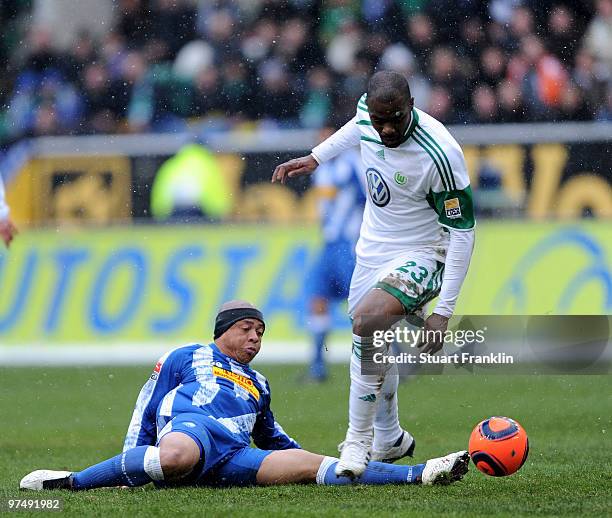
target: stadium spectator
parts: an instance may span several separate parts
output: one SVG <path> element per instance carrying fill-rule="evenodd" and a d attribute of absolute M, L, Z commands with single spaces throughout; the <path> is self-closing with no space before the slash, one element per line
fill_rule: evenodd
<path fill-rule="evenodd" d="M 504 53 L 500 47 L 495 46 L 491 46 L 484 49 L 480 56 L 480 63 L 478 68 L 479 74 L 479 82 L 487 85 L 494 88 L 504 78 L 506 70 L 506 61 Z"/>
<path fill-rule="evenodd" d="M 197 144 L 190 144 L 185 146 L 175 155 L 162 164 L 154 179 L 151 192 L 151 214 L 157 221 L 171 221 L 185 223 L 196 221 L 204 221 L 213 222 L 221 220 L 229 214 L 232 208 L 233 200 L 216 157 L 207 149 Z"/>
<path fill-rule="evenodd" d="M 461 38 L 457 48 L 460 55 L 468 59 L 468 63 L 474 64 L 478 62 L 478 59 L 484 48 L 486 43 L 486 39 L 481 19 L 475 17 L 465 20 L 461 25 Z"/>
<path fill-rule="evenodd" d="M 434 84 L 441 87 L 445 88 L 448 92 L 452 92 L 453 108 L 458 116 L 461 117 L 468 112 L 469 106 L 469 92 L 467 87 L 468 83 L 464 74 L 460 67 L 456 53 L 449 47 L 439 47 L 433 53 L 429 68 L 429 74 Z"/>
<path fill-rule="evenodd" d="M 230 117 L 235 121 L 242 121 L 256 115 L 264 116 L 266 114 L 260 111 L 256 112 L 253 100 L 251 79 L 254 75 L 249 65 L 236 56 L 224 62 L 221 68 L 221 88 L 220 92 L 226 116 Z"/>
<path fill-rule="evenodd" d="M 577 121 L 583 121 L 592 118 L 582 92 L 575 84 L 570 83 L 563 89 L 559 104 L 559 115 L 556 120 Z"/>
<path fill-rule="evenodd" d="M 477 124 L 482 124 L 498 122 L 499 118 L 498 111 L 498 101 L 495 92 L 492 87 L 485 85 L 478 85 L 474 90 L 472 94 L 473 115 L 470 121 Z"/>
<path fill-rule="evenodd" d="M 600 66 L 606 71 L 609 79 L 612 71 L 612 0 L 597 0 L 596 7 L 597 12 L 587 29 L 585 37 L 585 43 L 586 47 L 591 53 Z"/>
<path fill-rule="evenodd" d="M 526 66 L 522 79 L 523 95 L 530 106 L 531 115 L 534 120 L 546 120 L 551 118 L 552 109 L 558 108 L 561 100 L 562 93 L 567 83 L 568 77 L 567 73 L 559 60 L 547 52 L 541 39 L 533 34 L 524 38 L 521 42 L 521 55 Z"/>
<path fill-rule="evenodd" d="M 593 113 L 597 111 L 597 107 L 605 104 L 605 95 L 609 77 L 597 64 L 592 56 L 587 49 L 583 48 L 576 54 L 574 69 L 572 75 L 573 82 L 582 90 L 588 105 L 589 113 Z"/>
<path fill-rule="evenodd" d="M 116 100 L 119 94 L 113 87 L 108 70 L 102 63 L 92 63 L 85 68 L 82 74 L 81 80 L 83 97 L 83 102 L 85 110 L 85 123 L 82 130 L 87 133 L 112 133 L 115 129 L 120 115 Z"/>
<path fill-rule="evenodd" d="M 151 31 L 147 39 L 147 46 L 157 51 L 155 57 L 159 60 L 168 60 L 173 58 L 184 44 L 194 39 L 196 32 L 196 9 L 184 0 L 153 0 L 151 11 Z"/>
<path fill-rule="evenodd" d="M 423 13 L 419 13 L 409 19 L 407 30 L 407 38 L 409 46 L 415 54 L 420 70 L 425 70 L 430 59 L 431 52 L 436 46 L 435 28 L 430 17 Z"/>
<path fill-rule="evenodd" d="M 132 50 L 125 57 L 122 63 L 121 70 L 121 77 L 125 86 L 124 95 L 124 99 L 127 101 L 125 105 L 125 114 L 129 130 L 133 132 L 140 132 L 149 129 L 152 120 L 154 115 L 153 110 L 153 88 L 152 79 L 148 71 L 146 59 L 142 51 Z"/>
<path fill-rule="evenodd" d="M 445 117 L 444 122 L 464 123 L 479 118 L 476 85 L 487 85 L 500 94 L 512 88 L 499 86 L 506 80 L 521 87 L 519 106 L 500 97 L 499 120 L 529 121 L 566 119 L 574 114 L 582 120 L 593 120 L 606 110 L 606 92 L 612 79 L 612 0 L 597 0 L 593 5 L 555 0 L 543 3 L 514 0 L 477 1 L 473 0 L 385 0 L 377 3 L 354 0 L 254 0 L 250 1 L 150 0 L 100 0 L 100 12 L 115 14 L 105 34 L 97 26 L 70 24 L 72 44 L 59 46 L 60 21 L 56 16 L 38 17 L 34 26 L 28 10 L 40 2 L 3 2 L 0 11 L 0 61 L 7 72 L 0 81 L 0 146 L 33 134 L 183 130 L 187 120 L 216 113 L 225 119 L 222 128 L 252 120 L 284 126 L 320 127 L 332 111 L 340 117 L 348 114 L 375 67 L 397 70 L 409 77 L 414 86 L 417 103 Z M 561 99 L 569 80 L 579 89 Z M 576 95 L 584 101 L 578 110 L 568 109 Z M 47 90 L 42 102 L 37 92 Z M 270 95 L 280 96 L 270 103 Z"/>
<path fill-rule="evenodd" d="M 119 18 L 114 30 L 135 48 L 143 47 L 147 42 L 150 26 L 152 21 L 147 11 L 144 0 L 118 0 L 118 8 Z"/>
<path fill-rule="evenodd" d="M 549 49 L 566 65 L 571 64 L 572 58 L 580 41 L 579 34 L 575 18 L 566 6 L 562 5 L 556 5 L 551 11 L 548 20 L 548 33 Z"/>
<path fill-rule="evenodd" d="M 596 116 L 596 120 L 603 122 L 612 122 L 612 87 L 608 87 L 608 89 L 605 98 L 605 102 L 598 110 Z"/>
<path fill-rule="evenodd" d="M 430 93 L 429 102 L 425 110 L 442 123 L 453 123 L 457 120 L 455 114 L 453 98 L 449 90 L 443 86 L 434 86 Z"/>
<path fill-rule="evenodd" d="M 281 122 L 292 121 L 295 126 L 302 102 L 302 97 L 298 87 L 294 84 L 286 66 L 280 60 L 272 59 L 261 64 L 258 70 L 261 84 L 257 87 L 254 103 L 256 117 L 265 121 L 276 121 Z"/>
<path fill-rule="evenodd" d="M 308 73 L 306 90 L 304 97 L 304 103 L 299 114 L 301 125 L 307 128 L 320 128 L 330 116 L 332 111 L 333 91 L 332 92 L 333 83 L 332 76 L 323 66 L 314 68 Z"/>
<path fill-rule="evenodd" d="M 195 116 L 209 116 L 216 113 L 221 115 L 224 111 L 224 107 L 223 100 L 220 93 L 220 84 L 219 73 L 217 69 L 213 67 L 209 67 L 202 70 L 195 76 L 191 98 L 191 114 Z"/>
<path fill-rule="evenodd" d="M 496 88 L 499 105 L 499 122 L 506 123 L 515 123 L 523 121 L 525 118 L 525 107 L 523 103 L 521 88 L 516 83 L 509 80 L 503 80 Z"/>

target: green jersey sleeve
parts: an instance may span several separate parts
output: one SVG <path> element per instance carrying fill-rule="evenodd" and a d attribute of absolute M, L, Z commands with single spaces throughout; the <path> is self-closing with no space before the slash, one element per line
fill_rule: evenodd
<path fill-rule="evenodd" d="M 475 225 L 474 208 L 471 188 L 464 157 L 460 147 L 454 140 L 437 138 L 423 128 L 418 125 L 414 135 L 431 158 L 429 171 L 430 175 L 430 188 L 426 198 L 429 204 L 438 215 L 438 222 L 445 227 L 460 230 L 471 230 Z"/>
<path fill-rule="evenodd" d="M 474 212 L 471 187 L 468 185 L 464 189 L 436 192 L 430 191 L 427 197 L 428 204 L 435 210 L 438 215 L 438 222 L 443 226 L 459 230 L 471 230 L 475 225 Z"/>

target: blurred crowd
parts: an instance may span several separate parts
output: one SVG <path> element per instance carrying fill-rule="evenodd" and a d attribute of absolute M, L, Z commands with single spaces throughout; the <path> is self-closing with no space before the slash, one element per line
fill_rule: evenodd
<path fill-rule="evenodd" d="M 5 72 L 0 79 L 0 143 L 9 143 L 26 136 L 179 130 L 205 120 L 207 127 L 224 128 L 239 124 L 319 128 L 332 118 L 338 121 L 349 119 L 372 71 L 392 68 L 408 76 L 417 105 L 446 124 L 612 119 L 612 0 L 490 0 L 140 0 L 96 0 L 101 13 L 80 13 L 83 21 L 71 35 L 61 21 L 71 19 L 70 2 L 61 0 L 3 0 L 0 4 L 0 64 Z M 41 4 L 56 10 L 53 17 L 36 16 Z"/>

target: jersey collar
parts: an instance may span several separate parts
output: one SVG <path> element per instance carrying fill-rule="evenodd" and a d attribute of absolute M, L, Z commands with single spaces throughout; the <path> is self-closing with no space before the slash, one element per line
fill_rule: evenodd
<path fill-rule="evenodd" d="M 401 144 L 405 143 L 410 137 L 413 133 L 419 121 L 418 113 L 413 106 L 411 113 L 411 119 L 409 123 L 403 138 Z"/>

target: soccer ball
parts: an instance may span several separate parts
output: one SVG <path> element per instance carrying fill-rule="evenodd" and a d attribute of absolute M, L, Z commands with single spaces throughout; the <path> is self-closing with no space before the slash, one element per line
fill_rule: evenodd
<path fill-rule="evenodd" d="M 528 437 L 522 426 L 517 422 L 507 417 L 499 417 L 495 416 L 484 420 L 475 427 L 470 436 L 468 450 L 473 463 L 479 470 L 488 475 L 497 477 L 510 475 L 516 472 L 523 465 L 527 458 L 529 449 Z"/>

